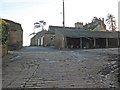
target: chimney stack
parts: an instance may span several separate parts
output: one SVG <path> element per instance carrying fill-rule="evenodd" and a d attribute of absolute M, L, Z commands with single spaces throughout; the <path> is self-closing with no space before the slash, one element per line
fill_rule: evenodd
<path fill-rule="evenodd" d="M 102 18 L 103 24 L 104 22 L 104 18 Z"/>
<path fill-rule="evenodd" d="M 83 23 L 81 22 L 76 22 L 75 24 L 75 28 L 83 28 Z"/>

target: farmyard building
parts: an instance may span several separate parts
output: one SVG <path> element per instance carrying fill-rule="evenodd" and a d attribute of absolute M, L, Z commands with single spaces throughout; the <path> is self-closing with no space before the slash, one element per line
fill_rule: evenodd
<path fill-rule="evenodd" d="M 14 50 L 19 49 L 23 47 L 23 30 L 21 24 L 18 23 L 10 20 L 4 19 L 2 20 L 5 20 L 8 24 L 9 22 L 10 33 L 9 31 L 8 44 L 8 50 Z"/>
<path fill-rule="evenodd" d="M 75 27 L 70 27 L 54 26 L 49 26 L 49 28 L 47 32 L 50 32 L 45 34 L 48 35 L 46 34 L 52 33 L 52 36 L 45 38 L 44 36 L 42 42 L 45 43 L 45 41 L 49 42 L 49 43 L 54 43 L 52 44 L 53 45 L 49 44 L 49 46 L 55 46 L 53 47 L 58 48 L 62 48 L 60 49 L 69 48 L 82 48 L 80 49 L 85 48 L 115 48 L 120 47 L 120 41 L 119 34 L 120 32 L 116 31 L 112 32 L 114 31 L 109 31 L 106 29 L 106 25 L 104 23 L 104 19 L 99 19 L 97 20 L 92 22 L 85 25 L 84 25 L 81 23 L 77 23 L 76 22 Z M 42 46 L 48 46 L 48 45 L 42 44 L 44 45 Z M 54 42 L 51 41 L 55 40 L 54 41 Z M 53 36 L 55 37 L 52 37 Z"/>

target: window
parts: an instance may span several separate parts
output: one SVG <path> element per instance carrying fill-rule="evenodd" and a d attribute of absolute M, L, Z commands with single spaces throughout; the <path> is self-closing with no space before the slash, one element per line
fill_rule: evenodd
<path fill-rule="evenodd" d="M 53 40 L 53 37 L 51 37 L 51 40 Z"/>

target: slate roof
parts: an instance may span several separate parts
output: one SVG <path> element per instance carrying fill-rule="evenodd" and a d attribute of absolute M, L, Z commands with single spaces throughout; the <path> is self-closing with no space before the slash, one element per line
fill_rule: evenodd
<path fill-rule="evenodd" d="M 39 35 L 38 34 L 40 35 L 49 34 L 55 34 L 55 33 L 50 31 L 44 30 L 39 32 L 35 35 Z"/>
<path fill-rule="evenodd" d="M 34 35 L 31 39 L 38 37 L 39 35 L 43 36 L 41 35 L 48 34 L 56 34 L 49 31 L 45 30 L 39 32 L 38 32 L 37 31 L 36 35 Z"/>
<path fill-rule="evenodd" d="M 21 24 L 7 19 L 2 19 L 5 21 L 10 24 L 10 30 L 19 30 L 23 31 Z"/>
<path fill-rule="evenodd" d="M 43 30 L 35 34 L 41 34 L 42 35 L 46 33 L 47 31 L 48 30 Z"/>
<path fill-rule="evenodd" d="M 55 32 L 58 32 L 62 34 L 66 37 L 78 38 L 83 37 L 89 37 L 94 38 L 92 37 L 97 38 L 118 38 L 118 33 L 120 36 L 120 32 L 116 32 L 102 31 L 87 31 L 84 29 L 73 29 L 75 30 L 71 29 L 68 29 L 64 28 L 60 29 L 59 27 L 59 29 L 57 28 L 56 27 Z"/>
<path fill-rule="evenodd" d="M 58 29 L 60 30 L 64 28 L 65 30 L 83 30 L 83 29 L 80 28 L 75 28 L 75 27 L 49 26 L 49 29 L 48 29 L 49 32 L 51 32 L 51 33 L 55 33 L 55 30 Z M 84 30 L 85 30 L 85 29 Z"/>
<path fill-rule="evenodd" d="M 82 28 L 69 27 L 55 26 L 49 26 L 49 30 L 47 30 L 53 33 L 58 32 L 62 34 L 66 37 L 78 38 L 81 37 L 89 37 L 93 38 L 91 37 L 98 38 L 118 38 L 119 37 L 120 39 L 120 32 L 116 31 L 117 32 L 103 31 L 93 31 L 88 29 Z"/>

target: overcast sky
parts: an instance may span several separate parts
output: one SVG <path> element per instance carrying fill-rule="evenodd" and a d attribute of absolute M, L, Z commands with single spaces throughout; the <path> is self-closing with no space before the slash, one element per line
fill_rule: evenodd
<path fill-rule="evenodd" d="M 46 28 L 47 30 L 49 25 L 62 26 L 62 13 L 61 15 L 62 9 L 62 4 L 63 0 L 0 0 L 0 17 L 3 18 L 11 20 L 17 22 L 21 24 L 24 32 L 24 41 L 23 46 L 28 45 L 30 44 L 30 40 L 29 33 L 30 35 L 33 31 L 34 23 L 38 21 L 43 20 L 47 23 Z M 106 18 L 108 13 L 112 14 L 116 17 L 117 23 L 118 21 L 118 1 L 120 1 L 120 0 L 64 0 L 65 2 L 65 26 L 72 27 L 74 27 L 74 23 L 77 22 L 83 22 L 84 24 L 90 22 L 94 16 L 107 19 Z M 36 32 L 40 31 L 40 29 L 36 29 Z"/>

